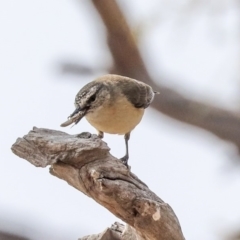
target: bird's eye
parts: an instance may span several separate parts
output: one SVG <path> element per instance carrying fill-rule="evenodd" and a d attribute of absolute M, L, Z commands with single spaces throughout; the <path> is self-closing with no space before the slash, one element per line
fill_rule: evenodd
<path fill-rule="evenodd" d="M 89 100 L 89 102 L 91 102 L 95 101 L 96 97 L 96 95 L 92 95 Z"/>

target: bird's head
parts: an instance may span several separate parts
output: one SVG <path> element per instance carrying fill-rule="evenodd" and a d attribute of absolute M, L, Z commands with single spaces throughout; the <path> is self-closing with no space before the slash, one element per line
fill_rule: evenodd
<path fill-rule="evenodd" d="M 103 82 L 93 81 L 84 86 L 77 94 L 75 98 L 75 108 L 76 108 L 73 113 L 69 116 L 69 119 L 65 122 L 60 125 L 63 127 L 65 127 L 73 123 L 77 124 L 87 113 L 94 111 L 98 108 L 101 107 L 104 102 L 105 101 L 110 98 L 110 95 L 107 89 L 107 86 L 102 83 Z"/>

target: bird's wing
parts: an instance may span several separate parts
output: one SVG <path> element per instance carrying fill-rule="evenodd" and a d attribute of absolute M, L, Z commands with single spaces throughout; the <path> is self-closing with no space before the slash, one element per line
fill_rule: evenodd
<path fill-rule="evenodd" d="M 136 108 L 146 108 L 149 106 L 153 99 L 154 95 L 154 93 L 151 87 L 141 82 L 136 80 L 130 79 L 126 79 L 126 81 L 123 81 L 119 82 L 119 86 L 122 92 L 128 99 Z M 131 80 L 131 84 L 129 84 L 129 81 Z"/>

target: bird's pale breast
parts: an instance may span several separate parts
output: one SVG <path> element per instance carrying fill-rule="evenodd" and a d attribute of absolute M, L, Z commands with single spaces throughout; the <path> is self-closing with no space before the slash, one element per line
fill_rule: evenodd
<path fill-rule="evenodd" d="M 119 97 L 113 104 L 107 105 L 103 105 L 97 109 L 92 112 L 88 113 L 86 116 L 87 121 L 94 127 L 98 130 L 106 133 L 115 134 L 125 134 L 131 131 L 138 125 L 141 120 L 144 113 L 144 108 L 137 108 L 132 105 L 125 97 Z"/>

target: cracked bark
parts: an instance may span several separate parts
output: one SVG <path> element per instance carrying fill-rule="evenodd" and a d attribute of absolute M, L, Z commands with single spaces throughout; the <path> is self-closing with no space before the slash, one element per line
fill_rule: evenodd
<path fill-rule="evenodd" d="M 12 146 L 13 153 L 20 157 L 25 159 L 37 167 L 45 167 L 50 166 L 50 173 L 55 176 L 65 181 L 72 186 L 96 201 L 126 223 L 125 227 L 117 223 L 100 234 L 88 236 L 80 238 L 86 240 L 126 239 L 172 240 L 182 240 L 184 239 L 179 222 L 171 207 L 150 190 L 141 180 L 128 169 L 116 158 L 109 153 L 109 149 L 105 142 L 104 142 L 95 135 L 88 133 L 84 133 L 76 135 L 71 135 L 58 131 L 38 128 L 34 127 L 28 134 L 21 138 L 18 138 Z"/>

